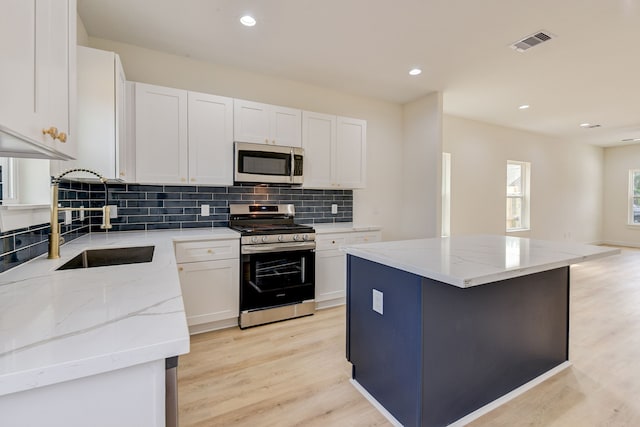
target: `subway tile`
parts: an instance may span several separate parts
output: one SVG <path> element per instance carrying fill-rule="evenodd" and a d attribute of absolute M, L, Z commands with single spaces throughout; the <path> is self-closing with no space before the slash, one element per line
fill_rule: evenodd
<path fill-rule="evenodd" d="M 214 196 L 210 193 L 182 193 L 182 199 L 185 200 L 191 200 L 189 199 L 196 200 L 212 200 Z"/>
<path fill-rule="evenodd" d="M 182 228 L 209 228 L 213 227 L 213 223 L 211 222 L 182 222 L 181 225 Z"/>
<path fill-rule="evenodd" d="M 180 229 L 180 222 L 166 222 L 162 223 L 153 223 L 147 224 L 147 230 L 151 230 L 172 229 Z"/>
<path fill-rule="evenodd" d="M 164 216 L 163 222 L 192 222 L 197 220 L 197 215 L 168 215 Z"/>
<path fill-rule="evenodd" d="M 235 187 L 230 187 L 228 188 L 228 192 L 229 194 L 242 193 L 254 193 L 254 187 L 243 187 L 233 186 Z"/>
<path fill-rule="evenodd" d="M 197 201 L 195 200 L 167 200 L 165 201 L 164 202 L 164 207 L 193 207 L 198 206 Z"/>
<path fill-rule="evenodd" d="M 158 200 L 180 200 L 182 195 L 182 193 L 178 192 L 147 192 L 146 195 L 146 199 L 151 200 L 157 199 Z M 142 197 L 143 200 L 145 197 Z"/>
<path fill-rule="evenodd" d="M 197 187 L 195 186 L 165 186 L 164 189 L 165 192 L 193 192 L 197 191 Z"/>
<path fill-rule="evenodd" d="M 133 184 L 129 184 L 127 187 L 127 191 L 136 192 L 163 192 L 165 188 L 161 185 L 147 185 Z"/>
<path fill-rule="evenodd" d="M 141 231 L 145 230 L 145 224 L 116 224 L 118 225 L 114 225 L 111 231 Z"/>
<path fill-rule="evenodd" d="M 227 193 L 227 187 L 220 187 L 204 186 L 201 186 L 197 187 L 197 192 L 208 193 Z"/>
<path fill-rule="evenodd" d="M 175 207 L 171 208 L 150 208 L 148 211 L 149 214 L 154 215 L 177 215 L 186 213 L 190 213 L 191 212 L 186 212 L 186 209 L 181 207 Z M 199 213 L 199 208 L 198 211 Z"/>
<path fill-rule="evenodd" d="M 144 223 L 152 223 L 163 222 L 163 216 L 155 215 L 149 215 L 147 216 L 130 216 L 126 217 L 127 219 L 127 223 L 131 224 Z"/>
<path fill-rule="evenodd" d="M 126 202 L 126 206 L 130 208 L 135 207 L 163 207 L 164 204 L 162 200 L 127 200 Z"/>

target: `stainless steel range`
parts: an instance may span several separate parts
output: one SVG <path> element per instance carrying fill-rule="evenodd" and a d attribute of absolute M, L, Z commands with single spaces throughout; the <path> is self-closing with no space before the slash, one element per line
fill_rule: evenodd
<path fill-rule="evenodd" d="M 294 223 L 295 210 L 294 205 L 232 204 L 230 208 L 230 228 L 241 232 L 240 327 L 244 328 L 286 319 L 314 314 L 315 308 L 315 230 L 311 227 Z"/>

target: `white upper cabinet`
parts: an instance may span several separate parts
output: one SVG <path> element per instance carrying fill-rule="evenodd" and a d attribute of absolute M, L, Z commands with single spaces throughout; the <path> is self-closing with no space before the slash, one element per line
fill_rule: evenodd
<path fill-rule="evenodd" d="M 135 98 L 135 156 L 136 182 L 149 183 L 211 185 L 233 185 L 233 99 L 201 93 L 136 83 Z"/>
<path fill-rule="evenodd" d="M 0 70 L 0 128 L 13 135 L 20 135 L 28 139 L 28 143 L 15 145 L 5 137 L 0 137 L 0 151 L 6 156 L 12 153 L 25 156 L 57 158 L 68 158 L 75 155 L 75 136 L 76 26 L 76 0 L 2 0 L 0 19 L 0 51 L 2 55 L 2 66 Z M 47 135 L 42 130 L 51 130 Z M 27 148 L 32 145 L 34 152 Z"/>
<path fill-rule="evenodd" d="M 367 121 L 304 111 L 303 116 L 303 148 L 305 149 L 304 184 L 305 188 L 345 189 L 364 188 L 366 176 L 366 122 Z"/>
<path fill-rule="evenodd" d="M 304 111 L 302 115 L 303 119 L 303 147 L 305 152 L 304 165 L 304 186 L 316 188 L 330 188 L 335 187 L 334 171 L 337 135 L 336 126 L 337 123 L 336 116 Z"/>
<path fill-rule="evenodd" d="M 237 99 L 234 99 L 234 141 L 269 144 L 274 145 L 301 147 L 301 110 Z"/>
<path fill-rule="evenodd" d="M 126 151 L 126 119 L 125 88 L 126 78 L 118 55 L 112 52 L 78 46 L 77 55 L 78 76 L 77 103 L 78 107 L 77 118 L 77 150 L 76 159 L 60 163 L 58 172 L 52 170 L 54 175 L 70 168 L 90 168 L 108 179 L 126 179 L 127 175 L 125 171 L 126 159 L 124 155 Z"/>
<path fill-rule="evenodd" d="M 347 188 L 364 188 L 366 184 L 366 121 L 364 120 L 341 117 L 337 117 L 337 142 L 335 172 L 336 182 L 338 187 Z"/>
<path fill-rule="evenodd" d="M 175 183 L 186 184 L 188 176 L 188 158 L 187 95 L 187 91 L 139 83 L 135 84 L 135 96 L 136 124 L 135 133 L 136 181 L 143 183 Z"/>
<path fill-rule="evenodd" d="M 188 129 L 189 183 L 198 184 L 233 185 L 233 99 L 224 97 L 194 92 L 188 92 Z"/>

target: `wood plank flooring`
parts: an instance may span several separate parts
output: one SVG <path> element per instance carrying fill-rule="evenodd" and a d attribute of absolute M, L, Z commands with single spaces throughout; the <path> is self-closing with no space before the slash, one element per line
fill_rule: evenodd
<path fill-rule="evenodd" d="M 235 328 L 192 336 L 190 353 L 178 359 L 180 426 L 384 426 L 391 425 L 349 384 L 350 366 L 345 359 L 345 325 L 344 306 L 316 312 L 313 316 L 243 330 Z M 470 424 L 474 427 L 513 426 L 640 426 L 640 250 L 624 249 L 621 255 L 588 262 L 571 268 L 570 368 Z"/>

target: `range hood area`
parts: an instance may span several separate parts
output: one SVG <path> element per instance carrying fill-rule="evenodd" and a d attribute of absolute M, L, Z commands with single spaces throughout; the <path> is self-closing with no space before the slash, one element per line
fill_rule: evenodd
<path fill-rule="evenodd" d="M 5 127 L 0 124 L 0 157 L 34 158 L 64 160 L 69 160 L 73 158 L 64 154 L 51 149 L 25 136 L 11 130 Z"/>

